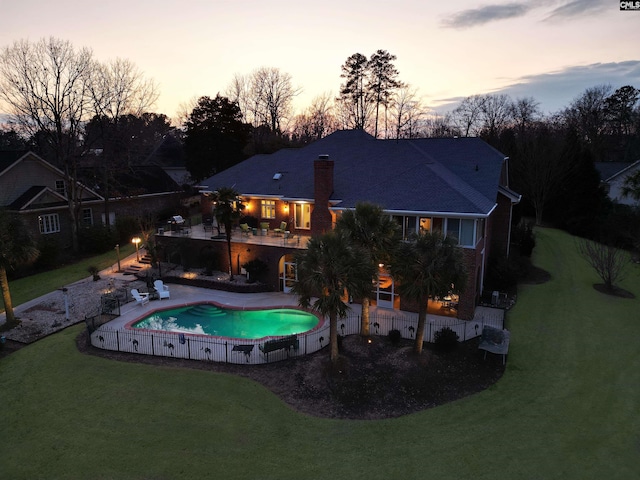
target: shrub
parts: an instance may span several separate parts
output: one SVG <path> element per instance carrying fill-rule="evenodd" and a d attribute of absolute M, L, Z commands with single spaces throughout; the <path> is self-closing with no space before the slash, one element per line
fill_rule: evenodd
<path fill-rule="evenodd" d="M 117 242 L 113 233 L 103 225 L 84 226 L 80 229 L 78 237 L 81 251 L 85 253 L 96 254 L 103 253 L 109 251 Z"/>
<path fill-rule="evenodd" d="M 263 261 L 259 259 L 254 259 L 242 265 L 242 267 L 248 272 L 249 276 L 249 281 L 254 282 L 260 279 L 262 275 L 268 271 L 268 264 Z"/>
<path fill-rule="evenodd" d="M 128 244 L 131 240 L 132 237 L 139 235 L 140 231 L 140 225 L 138 219 L 134 217 L 130 216 L 120 216 L 116 218 L 116 229 L 118 241 L 122 245 Z"/>
<path fill-rule="evenodd" d="M 388 338 L 393 345 L 398 345 L 402 338 L 400 330 L 394 329 L 390 330 L 388 334 Z"/>
<path fill-rule="evenodd" d="M 455 331 L 448 327 L 445 327 L 438 331 L 434 333 L 434 344 L 437 350 L 444 352 L 448 352 L 452 351 L 457 348 L 459 337 Z"/>
<path fill-rule="evenodd" d="M 204 266 L 205 274 L 211 276 L 215 270 L 219 267 L 218 254 L 210 248 L 204 248 L 200 253 L 199 258 L 199 262 Z"/>
<path fill-rule="evenodd" d="M 38 249 L 40 253 L 38 258 L 35 263 L 35 268 L 39 270 L 47 270 L 58 266 L 59 261 L 60 247 L 56 241 L 51 239 L 42 237 L 38 242 Z"/>
<path fill-rule="evenodd" d="M 87 268 L 88 272 L 92 275 L 93 279 L 93 281 L 97 281 L 100 280 L 99 271 L 99 269 L 95 266 L 92 265 Z"/>

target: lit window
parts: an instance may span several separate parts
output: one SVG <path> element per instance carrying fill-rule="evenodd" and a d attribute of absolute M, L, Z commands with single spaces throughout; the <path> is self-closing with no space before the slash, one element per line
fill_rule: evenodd
<path fill-rule="evenodd" d="M 294 224 L 297 229 L 310 229 L 310 204 L 306 203 L 294 204 Z"/>
<path fill-rule="evenodd" d="M 42 215 L 38 217 L 39 221 L 39 225 L 40 233 L 45 234 L 60 232 L 59 214 L 49 214 L 47 215 Z"/>
<path fill-rule="evenodd" d="M 275 219 L 275 200 L 261 200 L 261 218 L 266 219 Z"/>

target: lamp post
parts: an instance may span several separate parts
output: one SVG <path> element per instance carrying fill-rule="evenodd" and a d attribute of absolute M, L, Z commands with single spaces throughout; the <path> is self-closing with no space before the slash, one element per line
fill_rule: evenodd
<path fill-rule="evenodd" d="M 115 249 L 117 257 L 117 263 L 118 267 L 117 272 L 121 272 L 120 255 L 119 244 L 116 244 Z"/>
<path fill-rule="evenodd" d="M 134 245 L 135 243 L 136 253 L 136 259 L 138 263 L 140 261 L 139 254 L 139 245 L 141 241 L 140 237 L 133 237 L 131 241 Z"/>

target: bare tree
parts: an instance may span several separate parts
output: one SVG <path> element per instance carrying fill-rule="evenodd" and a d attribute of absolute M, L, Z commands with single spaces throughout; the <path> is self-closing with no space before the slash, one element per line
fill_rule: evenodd
<path fill-rule="evenodd" d="M 322 95 L 314 97 L 311 104 L 303 113 L 296 116 L 291 127 L 291 133 L 298 139 L 304 142 L 320 139 L 338 129 L 338 123 L 333 113 L 332 96 L 329 92 Z"/>
<path fill-rule="evenodd" d="M 186 123 L 188 122 L 190 114 L 197 105 L 200 97 L 194 96 L 188 100 L 180 103 L 177 108 L 176 117 L 172 123 L 173 125 L 183 129 L 186 128 Z"/>
<path fill-rule="evenodd" d="M 459 106 L 454 109 L 451 115 L 453 124 L 463 137 L 478 136 L 482 127 L 482 113 L 484 97 L 477 95 L 473 95 L 462 100 Z"/>
<path fill-rule="evenodd" d="M 554 131 L 546 126 L 541 124 L 538 128 L 532 129 L 526 137 L 521 140 L 519 150 L 515 154 L 510 162 L 511 174 L 519 192 L 529 200 L 534 208 L 537 226 L 541 224 L 543 220 L 544 208 L 556 192 L 560 190 L 563 184 L 568 178 L 571 166 L 568 162 L 560 162 L 561 147 Z"/>
<path fill-rule="evenodd" d="M 391 123 L 394 133 L 394 138 L 414 138 L 417 134 L 421 133 L 420 126 L 424 123 L 426 115 L 426 108 L 422 105 L 422 100 L 418 95 L 417 89 L 407 85 L 403 85 L 397 92 L 392 101 L 389 108 L 391 117 Z"/>
<path fill-rule="evenodd" d="M 623 279 L 627 269 L 631 262 L 631 258 L 627 252 L 609 245 L 585 239 L 580 239 L 577 244 L 578 250 L 602 280 L 606 291 L 611 292 L 615 291 L 617 283 Z"/>
<path fill-rule="evenodd" d="M 485 135 L 489 138 L 495 138 L 498 134 L 506 125 L 510 117 L 511 107 L 511 101 L 508 95 L 504 94 L 498 95 L 485 95 L 481 103 L 481 108 L 483 123 L 482 129 Z"/>
<path fill-rule="evenodd" d="M 300 89 L 293 87 L 292 82 L 292 78 L 290 74 L 281 72 L 279 68 L 273 68 L 263 67 L 254 71 L 251 77 L 251 95 L 256 106 L 256 117 L 260 124 L 269 126 L 272 132 L 281 133 L 283 125 L 289 118 L 294 97 L 300 93 Z"/>
<path fill-rule="evenodd" d="M 37 133 L 46 139 L 54 156 L 54 162 L 61 166 L 65 176 L 69 211 L 72 221 L 73 250 L 78 251 L 79 212 L 81 207 L 82 189 L 77 180 L 77 164 L 82 126 L 91 110 L 91 100 L 88 90 L 93 64 L 91 51 L 85 48 L 75 49 L 70 42 L 51 37 L 34 43 L 25 40 L 17 41 L 0 52 L 0 96 L 9 109 L 14 121 L 27 133 L 32 135 Z"/>
<path fill-rule="evenodd" d="M 140 116 L 155 104 L 158 97 L 158 87 L 154 81 L 146 78 L 131 61 L 123 59 L 116 59 L 104 64 L 98 63 L 91 69 L 92 77 L 88 85 L 88 90 L 91 96 L 94 119 L 101 133 L 99 137 L 102 148 L 102 169 L 105 224 L 110 227 L 109 212 L 109 201 L 111 180 L 111 174 L 118 164 L 123 164 L 127 153 L 123 147 L 128 143 L 124 137 L 131 137 L 127 122 L 121 122 L 127 115 Z"/>
<path fill-rule="evenodd" d="M 589 88 L 578 97 L 574 99 L 568 108 L 564 110 L 563 115 L 564 119 L 568 126 L 576 129 L 582 138 L 586 139 L 586 143 L 595 156 L 596 160 L 602 159 L 605 153 L 604 150 L 603 134 L 606 128 L 607 104 L 607 99 L 611 93 L 612 87 L 609 85 L 600 85 L 595 87 Z"/>
<path fill-rule="evenodd" d="M 256 102 L 251 102 L 251 77 L 237 73 L 233 76 L 232 80 L 225 90 L 224 95 L 231 101 L 237 103 L 242 113 L 242 121 L 257 126 L 255 115 L 257 109 Z M 191 109 L 197 104 L 197 98 Z"/>
<path fill-rule="evenodd" d="M 523 97 L 515 100 L 510 106 L 510 117 L 520 135 L 523 135 L 527 129 L 542 118 L 542 113 L 539 107 L 540 104 L 532 97 Z"/>

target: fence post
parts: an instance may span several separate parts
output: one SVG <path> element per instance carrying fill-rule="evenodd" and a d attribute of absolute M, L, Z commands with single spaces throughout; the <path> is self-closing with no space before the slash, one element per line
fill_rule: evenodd
<path fill-rule="evenodd" d="M 152 355 L 155 355 L 154 343 L 154 339 L 153 334 L 149 335 L 151 336 Z"/>
<path fill-rule="evenodd" d="M 116 331 L 117 347 L 117 351 L 120 351 L 119 333 L 119 332 L 117 329 Z"/>
<path fill-rule="evenodd" d="M 225 346 L 225 363 L 228 363 L 228 343 L 226 340 L 224 344 Z"/>
<path fill-rule="evenodd" d="M 190 341 L 190 340 L 191 339 L 187 338 L 188 357 L 190 360 L 191 358 Z"/>

